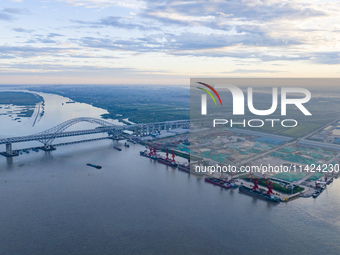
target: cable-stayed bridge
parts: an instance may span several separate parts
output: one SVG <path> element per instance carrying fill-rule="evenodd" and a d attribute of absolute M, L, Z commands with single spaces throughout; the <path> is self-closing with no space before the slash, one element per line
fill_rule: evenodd
<path fill-rule="evenodd" d="M 53 149 L 52 144 L 55 139 L 63 137 L 68 137 L 102 133 L 107 133 L 110 138 L 118 138 L 124 130 L 131 131 L 137 136 L 142 136 L 154 134 L 162 130 L 168 130 L 180 128 L 190 129 L 190 120 L 169 121 L 143 124 L 123 125 L 116 125 L 101 119 L 82 117 L 71 119 L 47 130 L 35 134 L 24 136 L 4 138 L 0 138 L 0 144 L 6 144 L 6 152 L 2 153 L 2 155 L 9 157 L 18 155 L 12 150 L 12 144 L 16 143 L 33 141 L 37 141 L 43 143 L 42 149 L 47 151 Z M 93 129 L 70 131 L 64 131 L 68 128 L 80 122 L 87 122 L 97 124 L 100 126 Z"/>

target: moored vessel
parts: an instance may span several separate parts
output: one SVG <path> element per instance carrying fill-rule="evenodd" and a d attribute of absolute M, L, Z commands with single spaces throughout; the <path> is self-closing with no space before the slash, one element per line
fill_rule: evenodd
<path fill-rule="evenodd" d="M 273 202 L 280 202 L 280 200 L 277 196 L 268 194 L 264 192 L 251 188 L 242 185 L 239 187 L 239 191 L 246 194 L 257 197 L 261 199 L 262 199 Z"/>
<path fill-rule="evenodd" d="M 190 166 L 189 164 L 178 164 L 178 169 L 185 172 L 190 173 L 191 173 Z"/>
<path fill-rule="evenodd" d="M 176 167 L 179 165 L 175 162 L 170 161 L 172 160 L 167 160 L 163 158 L 158 158 L 158 162 L 164 164 L 168 166 L 175 167 Z"/>
<path fill-rule="evenodd" d="M 157 160 L 160 157 L 155 153 L 157 153 L 157 149 L 150 146 L 147 146 L 147 149 L 148 147 L 150 151 L 148 152 L 147 150 L 143 151 L 140 151 L 140 155 L 151 159 Z"/>
<path fill-rule="evenodd" d="M 205 177 L 205 182 L 208 182 L 214 185 L 227 189 L 231 189 L 232 187 L 232 186 L 229 182 L 222 179 L 217 178 L 213 177 L 207 177 L 206 179 Z"/>
<path fill-rule="evenodd" d="M 172 161 L 169 157 L 168 149 L 166 149 L 166 158 L 160 157 L 159 159 L 158 157 L 158 162 L 164 164 L 168 166 L 175 167 L 179 166 L 178 165 L 175 160 L 175 155 L 172 150 Z"/>
<path fill-rule="evenodd" d="M 158 159 L 158 156 L 156 155 L 149 155 L 149 152 L 148 154 L 147 150 L 143 151 L 140 151 L 140 155 L 142 156 L 156 160 Z"/>

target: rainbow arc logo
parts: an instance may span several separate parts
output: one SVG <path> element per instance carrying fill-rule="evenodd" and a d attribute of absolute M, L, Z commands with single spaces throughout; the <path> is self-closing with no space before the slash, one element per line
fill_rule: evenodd
<path fill-rule="evenodd" d="M 212 91 L 214 92 L 214 93 L 217 97 L 218 98 L 221 105 L 222 107 L 222 102 L 220 97 L 216 90 L 211 86 L 205 83 L 199 82 L 197 82 L 197 83 L 202 85 L 208 88 Z M 213 100 L 216 106 L 217 106 L 216 100 L 215 99 L 211 92 L 204 88 L 198 87 L 197 88 L 201 90 L 202 90 L 208 94 Z"/>
<path fill-rule="evenodd" d="M 201 113 L 202 115 L 206 115 L 207 113 L 207 99 L 206 94 L 202 94 L 201 99 Z M 211 86 L 205 83 L 201 82 L 197 82 L 197 83 L 206 87 L 212 91 L 217 97 L 222 107 L 222 102 L 220 97 L 216 90 Z M 214 96 L 213 95 L 210 91 L 206 89 L 201 87 L 197 87 L 197 89 L 199 89 L 207 93 L 213 100 L 215 104 L 216 107 L 217 105 L 217 103 Z"/>

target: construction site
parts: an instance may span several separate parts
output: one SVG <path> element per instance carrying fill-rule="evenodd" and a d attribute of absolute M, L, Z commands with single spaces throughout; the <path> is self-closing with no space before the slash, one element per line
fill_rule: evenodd
<path fill-rule="evenodd" d="M 149 150 L 145 153 L 162 163 L 200 177 L 204 176 L 206 182 L 219 186 L 226 189 L 239 188 L 240 192 L 273 202 L 287 202 L 300 197 L 318 197 L 334 179 L 339 177 L 339 164 L 340 146 L 322 143 L 323 146 L 314 146 L 316 141 L 297 139 L 290 137 L 236 128 L 221 128 L 217 129 L 194 129 L 189 132 L 178 132 L 167 135 L 153 137 L 144 142 Z M 281 166 L 285 171 L 262 171 L 265 166 Z M 216 165 L 232 167 L 233 171 L 216 171 Z M 242 169 L 258 169 L 258 171 L 242 171 Z M 175 155 L 180 156 L 180 161 L 175 161 Z"/>

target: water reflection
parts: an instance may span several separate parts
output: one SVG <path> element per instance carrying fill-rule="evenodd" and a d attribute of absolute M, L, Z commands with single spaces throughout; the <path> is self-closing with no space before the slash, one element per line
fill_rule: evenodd
<path fill-rule="evenodd" d="M 13 158 L 11 157 L 6 157 L 7 167 L 7 169 L 11 169 L 13 166 Z"/>
<path fill-rule="evenodd" d="M 43 154 L 44 152 L 44 157 L 42 158 L 46 161 L 51 160 L 53 160 L 53 156 L 51 151 L 44 151 Z"/>

